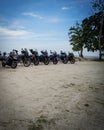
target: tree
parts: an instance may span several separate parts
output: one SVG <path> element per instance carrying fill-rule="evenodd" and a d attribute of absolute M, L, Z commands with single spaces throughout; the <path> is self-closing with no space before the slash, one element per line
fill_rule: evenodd
<path fill-rule="evenodd" d="M 82 35 L 83 35 L 83 31 L 81 25 L 78 23 L 76 23 L 76 26 L 70 28 L 69 31 L 68 36 L 69 34 L 70 41 L 70 45 L 74 46 L 72 47 L 73 51 L 78 51 L 79 52 L 79 56 L 82 57 L 83 57 L 83 47 L 84 45 Z"/>
<path fill-rule="evenodd" d="M 100 50 L 100 51 L 104 50 L 104 32 L 103 30 L 102 32 L 103 36 L 102 34 L 103 37 L 101 38 L 100 36 L 100 49 L 99 46 L 99 37 L 100 23 L 100 17 L 102 16 L 102 12 L 98 12 L 100 13 L 95 13 L 94 15 L 89 17 L 90 18 L 85 18 L 82 22 L 83 33 L 83 37 L 85 44 L 85 49 L 86 47 L 88 51 L 95 51 Z M 104 26 L 101 28 L 104 30 Z M 100 57 L 99 58 L 100 60 Z"/>
<path fill-rule="evenodd" d="M 104 28 L 104 0 L 93 0 L 92 2 L 92 6 L 94 10 L 98 12 L 102 12 L 102 15 L 100 17 L 100 22 L 99 35 L 98 39 L 99 47 L 99 58 L 101 61 L 102 55 L 102 51 L 104 51 L 104 30 L 103 32 Z M 103 44 L 103 45 L 102 46 L 102 44 Z"/>
<path fill-rule="evenodd" d="M 99 12 L 99 11 L 103 12 L 102 11 L 104 12 L 104 0 L 92 0 L 92 7 L 95 11 Z"/>
<path fill-rule="evenodd" d="M 80 51 L 80 56 L 83 57 L 83 48 L 86 48 L 88 52 L 89 51 L 99 51 L 99 58 L 101 61 L 102 55 L 103 50 L 104 52 L 104 26 L 103 26 L 101 26 L 101 19 L 103 12 L 100 12 L 96 13 L 93 15 L 89 17 L 84 19 L 81 24 L 80 26 L 77 22 L 76 26 L 72 27 L 69 29 L 69 33 L 68 33 L 70 37 L 70 43 L 73 47 L 72 49 L 75 51 Z M 100 32 L 102 32 L 99 36 L 99 32 L 100 28 L 102 31 Z M 103 25 L 104 25 L 104 21 L 103 20 Z"/>
<path fill-rule="evenodd" d="M 103 50 L 104 52 L 104 0 L 93 0 L 92 5 L 93 8 L 96 9 L 96 13 L 93 13 L 95 14 L 89 17 L 84 19 L 81 24 L 76 23 L 76 26 L 70 28 L 69 31 L 70 44 L 74 47 L 71 48 L 75 51 L 80 51 L 80 56 L 83 57 L 83 48 L 85 48 L 89 51 L 99 51 L 99 58 L 101 61 L 102 55 Z"/>

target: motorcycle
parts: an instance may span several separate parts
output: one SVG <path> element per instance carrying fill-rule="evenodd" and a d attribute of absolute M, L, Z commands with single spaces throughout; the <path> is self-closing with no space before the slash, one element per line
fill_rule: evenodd
<path fill-rule="evenodd" d="M 72 65 L 73 64 L 75 63 L 75 59 L 74 54 L 69 52 L 68 55 L 68 59 Z"/>
<path fill-rule="evenodd" d="M 1 62 L 7 58 L 7 54 L 8 53 L 4 52 L 0 54 L 0 60 Z"/>
<path fill-rule="evenodd" d="M 30 51 L 32 54 L 30 57 L 31 61 L 35 64 L 33 65 L 38 65 L 39 63 L 39 58 L 38 51 L 36 49 L 35 51 L 32 49 L 30 49 Z"/>
<path fill-rule="evenodd" d="M 49 59 L 47 50 L 43 51 L 42 49 L 41 53 L 42 53 L 39 57 L 39 61 L 44 63 L 46 65 L 50 64 L 49 63 Z"/>
<path fill-rule="evenodd" d="M 0 50 L 0 61 L 2 61 L 2 54 Z"/>
<path fill-rule="evenodd" d="M 24 65 L 26 67 L 30 66 L 31 62 L 29 54 L 26 48 L 21 50 L 21 54 L 20 58 Z"/>
<path fill-rule="evenodd" d="M 5 67 L 6 65 L 11 66 L 11 68 L 15 69 L 17 66 L 17 58 L 14 54 L 13 51 L 9 53 L 9 56 L 6 55 L 6 52 L 3 53 L 2 62 L 2 67 Z"/>
<path fill-rule="evenodd" d="M 53 51 L 50 51 L 51 55 L 50 54 L 49 58 L 51 62 L 52 60 L 53 64 L 57 64 L 58 62 L 58 56 L 56 51 L 52 52 Z"/>
<path fill-rule="evenodd" d="M 62 63 L 67 64 L 68 62 L 68 57 L 66 53 L 66 52 L 61 51 L 59 57 L 62 62 Z"/>

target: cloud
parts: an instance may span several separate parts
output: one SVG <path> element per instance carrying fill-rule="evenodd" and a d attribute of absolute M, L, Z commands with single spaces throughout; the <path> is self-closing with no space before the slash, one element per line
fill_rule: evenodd
<path fill-rule="evenodd" d="M 9 29 L 5 27 L 0 27 L 0 37 L 21 37 L 28 36 L 32 34 L 33 33 L 25 30 L 15 30 Z"/>
<path fill-rule="evenodd" d="M 51 32 L 47 33 L 35 33 L 30 31 L 24 30 L 16 30 L 10 29 L 6 27 L 0 27 L 0 39 L 3 39 L 1 38 L 6 39 L 11 38 L 16 39 L 14 38 L 18 39 L 16 38 L 21 39 L 21 38 L 24 39 L 28 39 L 32 38 L 30 39 L 35 38 L 35 40 L 38 39 L 40 40 L 41 38 L 44 39 L 53 38 L 57 35 L 56 34 Z"/>
<path fill-rule="evenodd" d="M 51 18 L 47 18 L 47 22 L 53 23 L 57 23 L 62 21 L 63 20 L 57 17 L 49 17 Z"/>
<path fill-rule="evenodd" d="M 65 6 L 60 9 L 64 10 L 68 10 L 70 8 Z"/>
<path fill-rule="evenodd" d="M 36 18 L 41 19 L 47 22 L 53 23 L 57 23 L 63 20 L 59 18 L 55 16 L 56 17 L 50 16 L 52 17 L 43 17 L 35 13 L 31 12 L 24 12 L 26 13 L 21 13 L 26 16 L 30 16 Z"/>
<path fill-rule="evenodd" d="M 33 18 L 43 19 L 43 17 L 35 13 L 31 12 L 26 12 L 22 13 L 23 15 L 28 16 L 35 17 Z"/>
<path fill-rule="evenodd" d="M 14 29 L 24 29 L 25 27 L 18 22 L 16 21 L 12 22 L 9 26 L 9 28 Z"/>

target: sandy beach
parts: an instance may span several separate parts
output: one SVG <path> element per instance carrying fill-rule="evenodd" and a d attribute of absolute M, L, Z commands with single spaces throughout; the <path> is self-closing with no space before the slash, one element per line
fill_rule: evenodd
<path fill-rule="evenodd" d="M 19 65 L 16 69 L 12 69 L 8 67 L 3 69 L 0 65 L 0 130 L 104 130 L 104 62 L 85 61 L 83 62 L 77 62 L 74 64 L 69 64 L 71 63 L 66 64 L 58 63 L 57 65 L 49 64 L 48 66 L 41 64 L 38 66 L 31 65 L 30 67 L 24 67 L 23 65 Z"/>

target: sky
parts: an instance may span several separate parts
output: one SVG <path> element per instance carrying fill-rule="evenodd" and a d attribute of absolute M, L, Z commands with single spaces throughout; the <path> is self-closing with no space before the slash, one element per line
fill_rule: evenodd
<path fill-rule="evenodd" d="M 36 49 L 40 51 L 41 50 L 47 49 L 48 51 L 51 50 L 55 50 L 58 52 L 61 50 L 68 52 L 68 51 L 72 52 L 72 48 L 70 45 L 68 33 L 69 32 L 69 28 L 75 25 L 77 21 L 78 22 L 81 22 L 83 19 L 92 15 L 91 4 L 91 0 L 0 0 L 0 50 L 3 51 L 10 51 L 14 48 L 15 49 L 21 50 L 21 48 L 25 48 L 29 49 L 31 48 Z M 88 53 L 85 51 L 84 53 L 87 55 L 91 54 L 94 55 L 96 54 Z"/>

